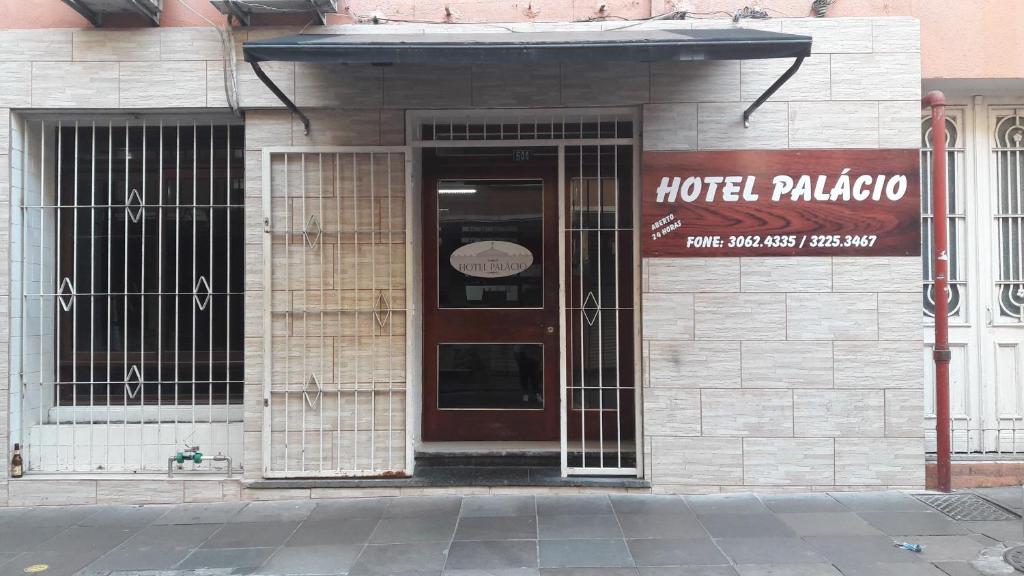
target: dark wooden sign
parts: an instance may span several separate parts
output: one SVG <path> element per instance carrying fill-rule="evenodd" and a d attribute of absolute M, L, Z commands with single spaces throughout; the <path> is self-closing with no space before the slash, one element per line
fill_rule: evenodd
<path fill-rule="evenodd" d="M 920 255 L 921 246 L 919 150 L 913 149 L 858 149 L 854 150 L 811 150 L 676 152 L 656 151 L 643 153 L 641 250 L 644 257 L 813 255 L 896 256 Z"/>

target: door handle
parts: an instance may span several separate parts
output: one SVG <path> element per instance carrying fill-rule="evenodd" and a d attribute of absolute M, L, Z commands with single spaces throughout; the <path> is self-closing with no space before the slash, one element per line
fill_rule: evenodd
<path fill-rule="evenodd" d="M 546 325 L 545 332 L 549 334 L 554 334 L 555 330 L 555 327 L 551 325 L 547 326 Z"/>

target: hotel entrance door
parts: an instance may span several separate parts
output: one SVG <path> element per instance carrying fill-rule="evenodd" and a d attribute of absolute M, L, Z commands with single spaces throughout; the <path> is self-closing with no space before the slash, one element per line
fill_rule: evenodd
<path fill-rule="evenodd" d="M 444 148 L 423 150 L 423 248 L 424 342 L 423 440 L 430 441 L 466 441 L 555 440 L 559 439 L 558 150 L 553 148 Z"/>

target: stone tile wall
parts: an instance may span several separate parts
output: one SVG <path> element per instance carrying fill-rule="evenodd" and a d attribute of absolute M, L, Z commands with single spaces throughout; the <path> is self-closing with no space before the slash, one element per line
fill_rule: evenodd
<path fill-rule="evenodd" d="M 919 258 L 790 257 L 786 258 L 646 259 L 643 264 L 645 435 L 649 452 L 648 473 L 656 491 L 708 491 L 763 487 L 801 489 L 920 486 L 924 483 L 922 341 Z M 788 62 L 745 61 L 739 66 L 682 63 L 652 67 L 652 104 L 644 106 L 646 150 L 831 148 L 912 148 L 918 145 L 920 80 L 916 22 L 905 19 L 843 20 L 782 20 L 780 30 L 814 36 L 814 53 L 795 76 L 753 116 L 750 129 L 743 129 L 739 111 L 783 71 Z M 707 101 L 671 74 L 700 78 L 717 96 Z"/>

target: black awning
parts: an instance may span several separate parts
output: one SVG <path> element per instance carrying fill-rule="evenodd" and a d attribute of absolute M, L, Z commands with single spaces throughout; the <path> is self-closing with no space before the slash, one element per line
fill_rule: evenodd
<path fill-rule="evenodd" d="M 636 62 L 794 58 L 794 64 L 743 112 L 743 120 L 747 126 L 751 114 L 798 70 L 804 58 L 810 56 L 812 37 L 742 28 L 702 29 L 641 29 L 634 26 L 627 29 L 473 33 L 426 32 L 412 28 L 409 33 L 351 34 L 305 34 L 245 42 L 243 48 L 244 56 L 260 79 L 290 110 L 301 118 L 308 134 L 309 120 L 266 74 L 258 63 L 265 61 L 302 62 L 324 64 L 384 65 L 403 64 L 497 65 L 506 64 Z"/>
<path fill-rule="evenodd" d="M 718 29 L 647 29 L 576 31 L 467 33 L 353 34 L 308 34 L 245 42 L 243 46 L 245 59 L 250 62 L 273 61 L 350 64 L 507 64 L 626 61 L 647 62 L 674 60 L 728 60 L 806 57 L 810 55 L 812 38 L 807 36 L 741 28 Z"/>

